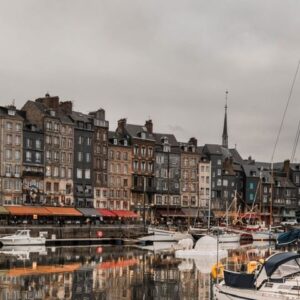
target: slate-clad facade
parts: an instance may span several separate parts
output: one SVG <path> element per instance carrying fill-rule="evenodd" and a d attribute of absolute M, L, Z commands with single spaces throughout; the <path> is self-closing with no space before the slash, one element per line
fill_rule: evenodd
<path fill-rule="evenodd" d="M 155 196 L 154 203 L 155 205 L 154 210 L 164 209 L 179 208 L 181 207 L 180 190 L 180 167 L 181 163 L 180 158 L 180 149 L 179 144 L 176 139 L 174 135 L 170 134 L 166 134 L 154 133 L 155 141 L 155 161 L 154 165 L 155 181 Z"/>
<path fill-rule="evenodd" d="M 73 175 L 74 181 L 74 189 L 75 207 L 93 207 L 94 203 L 94 194 L 93 169 L 93 135 L 94 137 L 93 119 L 88 115 L 73 111 L 70 117 L 74 124 L 74 163 L 73 167 L 74 171 Z"/>
<path fill-rule="evenodd" d="M 23 203 L 31 205 L 39 205 L 44 204 L 44 133 L 42 129 L 33 124 L 28 123 L 24 123 L 23 132 L 23 170 L 22 174 L 23 182 Z"/>
<path fill-rule="evenodd" d="M 105 118 L 105 109 L 100 109 L 94 112 L 90 112 L 89 115 L 92 119 L 93 123 L 93 138 L 92 142 L 93 146 L 93 177 L 94 199 L 94 207 L 106 207 L 107 202 L 108 190 L 108 134 L 109 122 Z"/>

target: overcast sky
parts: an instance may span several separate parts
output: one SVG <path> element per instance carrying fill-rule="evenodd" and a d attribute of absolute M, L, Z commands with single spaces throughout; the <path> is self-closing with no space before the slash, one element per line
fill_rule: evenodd
<path fill-rule="evenodd" d="M 156 132 L 174 133 L 179 141 L 187 141 L 189 137 L 195 136 L 200 144 L 209 143 L 221 143 L 226 88 L 229 92 L 228 103 L 229 145 L 238 149 L 243 157 L 251 155 L 258 160 L 270 161 L 274 144 L 295 71 L 300 57 L 300 1 L 252 0 L 190 0 L 81 0 L 18 0 L 0 0 L 0 89 L 1 105 L 10 104 L 14 99 L 19 109 L 26 100 L 43 96 L 46 92 L 60 96 L 61 100 L 73 100 L 76 110 L 87 112 L 101 107 L 105 109 L 112 131 L 116 126 L 118 118 L 126 117 L 129 123 L 143 124 L 151 116 Z M 294 90 L 287 116 L 275 156 L 275 160 L 290 158 L 300 116 L 300 73 Z M 300 162 L 300 149 L 295 155 Z"/>

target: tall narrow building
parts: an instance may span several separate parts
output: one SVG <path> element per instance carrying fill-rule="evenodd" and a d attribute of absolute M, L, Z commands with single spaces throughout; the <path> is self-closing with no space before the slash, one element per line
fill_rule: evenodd
<path fill-rule="evenodd" d="M 228 137 L 227 120 L 227 101 L 228 91 L 226 91 L 226 100 L 225 109 L 224 124 L 222 138 L 222 145 L 224 148 L 228 148 Z"/>

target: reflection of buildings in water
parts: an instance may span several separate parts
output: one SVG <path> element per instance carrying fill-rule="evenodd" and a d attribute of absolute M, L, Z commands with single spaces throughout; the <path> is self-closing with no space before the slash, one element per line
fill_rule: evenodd
<path fill-rule="evenodd" d="M 80 266 L 79 264 L 70 264 L 62 266 L 37 266 L 34 262 L 31 268 L 27 267 L 21 268 L 14 268 L 0 272 L 0 280 L 1 284 L 0 295 L 0 299 L 7 300 L 32 299 L 71 299 L 72 276 L 72 272 Z"/>

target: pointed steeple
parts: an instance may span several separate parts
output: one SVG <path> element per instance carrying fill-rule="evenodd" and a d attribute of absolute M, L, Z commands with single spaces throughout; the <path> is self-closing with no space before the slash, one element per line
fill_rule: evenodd
<path fill-rule="evenodd" d="M 226 89 L 226 98 L 225 109 L 224 124 L 222 138 L 222 145 L 223 147 L 228 148 L 228 137 L 227 120 L 227 100 L 228 92 Z"/>

